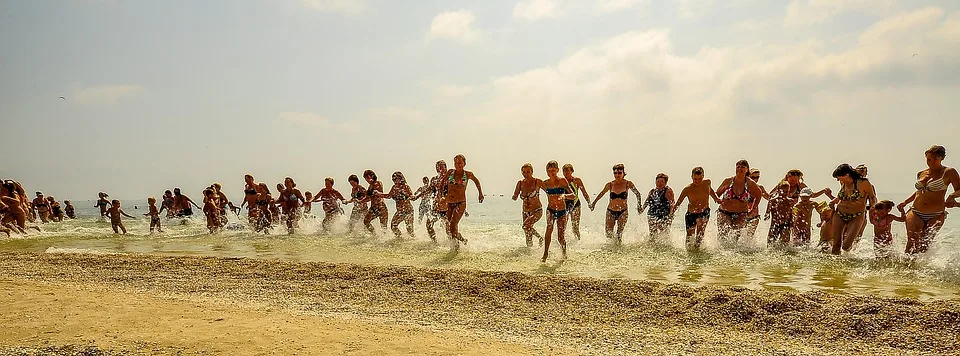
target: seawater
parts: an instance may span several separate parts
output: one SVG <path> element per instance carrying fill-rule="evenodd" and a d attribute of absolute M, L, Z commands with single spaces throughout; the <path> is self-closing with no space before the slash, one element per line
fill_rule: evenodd
<path fill-rule="evenodd" d="M 703 252 L 688 253 L 683 247 L 684 233 L 681 218 L 676 219 L 670 237 L 656 242 L 649 237 L 646 217 L 631 211 L 622 247 L 613 246 L 605 237 L 603 226 L 605 198 L 593 213 L 584 206 L 580 240 L 575 240 L 568 229 L 569 260 L 559 261 L 559 248 L 554 239 L 548 264 L 538 262 L 543 248 L 527 249 L 520 225 L 521 204 L 507 197 L 489 196 L 482 205 L 472 200 L 468 206 L 469 216 L 462 221 L 461 232 L 470 241 L 455 254 L 443 237 L 437 245 L 429 240 L 422 222 L 417 222 L 415 238 L 404 235 L 402 240 L 395 239 L 390 231 L 381 231 L 377 236 L 361 233 L 347 234 L 345 218 L 341 220 L 331 234 L 320 235 L 320 217 L 304 218 L 296 235 L 287 235 L 285 229 L 277 228 L 270 236 L 242 230 L 208 234 L 202 217 L 164 220 L 164 233 L 150 234 L 145 201 L 123 201 L 124 210 L 139 219 L 124 219 L 129 233 L 123 236 L 112 233 L 109 222 L 100 220 L 92 201 L 76 201 L 79 219 L 41 225 L 43 232 L 0 239 L 0 249 L 51 253 L 144 254 L 234 257 L 451 268 L 522 272 L 537 275 L 564 275 L 603 278 L 628 278 L 697 285 L 743 286 L 748 288 L 798 291 L 820 290 L 828 292 L 914 298 L 924 300 L 939 299 L 960 300 L 960 221 L 951 215 L 928 253 L 915 259 L 907 259 L 902 253 L 905 242 L 905 231 L 902 223 L 894 223 L 894 258 L 884 261 L 875 260 L 872 244 L 872 225 L 868 226 L 861 241 L 848 256 L 828 256 L 812 248 L 778 249 L 766 247 L 767 222 L 762 222 L 756 236 L 731 245 L 718 243 L 714 215 L 710 222 Z M 230 226 L 245 225 L 245 216 L 230 215 Z M 545 219 L 538 224 L 538 230 L 543 234 Z"/>

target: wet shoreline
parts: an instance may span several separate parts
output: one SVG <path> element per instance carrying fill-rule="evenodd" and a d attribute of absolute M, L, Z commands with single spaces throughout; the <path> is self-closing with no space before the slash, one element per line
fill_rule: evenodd
<path fill-rule="evenodd" d="M 694 287 L 645 281 L 528 275 L 522 273 L 387 266 L 364 266 L 355 264 L 202 257 L 172 257 L 149 255 L 103 255 L 18 253 L 0 252 L 0 268 L 6 276 L 38 281 L 94 284 L 113 288 L 228 299 L 236 302 L 263 303 L 281 308 L 329 313 L 344 312 L 512 335 L 534 335 L 548 339 L 575 339 L 589 348 L 643 351 L 643 330 L 695 329 L 718 335 L 758 335 L 804 342 L 821 352 L 832 351 L 898 350 L 902 352 L 955 352 L 960 331 L 960 304 L 949 301 L 920 302 L 914 299 L 755 290 L 738 287 Z"/>

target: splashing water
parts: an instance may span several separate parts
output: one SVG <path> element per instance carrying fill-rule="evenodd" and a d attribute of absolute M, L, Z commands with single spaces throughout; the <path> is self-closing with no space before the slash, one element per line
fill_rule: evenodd
<path fill-rule="evenodd" d="M 874 259 L 872 226 L 868 226 L 863 238 L 850 255 L 841 257 L 821 254 L 813 248 L 766 249 L 767 222 L 762 222 L 755 237 L 734 243 L 718 244 L 714 215 L 708 226 L 703 251 L 690 253 L 685 250 L 682 220 L 677 218 L 668 238 L 654 241 L 649 237 L 646 218 L 631 211 L 622 246 L 614 247 L 604 236 L 602 207 L 593 213 L 584 207 L 581 230 L 582 238 L 576 241 L 567 230 L 569 260 L 559 261 L 559 244 L 551 244 L 551 259 L 545 264 L 538 263 L 542 248 L 526 248 L 520 225 L 520 203 L 491 196 L 483 204 L 471 203 L 460 230 L 470 242 L 455 253 L 443 238 L 438 245 L 429 240 L 422 223 L 417 222 L 415 238 L 395 239 L 389 230 L 372 237 L 365 233 L 347 233 L 346 222 L 342 219 L 331 234 L 320 235 L 320 218 L 308 217 L 301 221 L 299 232 L 286 236 L 284 227 L 275 229 L 272 235 L 255 234 L 246 229 L 207 234 L 203 218 L 164 220 L 164 233 L 149 234 L 149 219 L 141 216 L 147 205 L 141 201 L 124 201 L 124 210 L 140 219 L 124 221 L 130 234 L 124 236 L 114 235 L 107 221 L 99 221 L 93 203 L 76 202 L 80 219 L 42 225 L 45 232 L 0 239 L 0 249 L 54 253 L 135 253 L 237 257 L 420 266 L 439 268 L 457 268 L 610 278 L 643 279 L 694 285 L 721 285 L 796 291 L 821 290 L 831 292 L 928 299 L 960 299 L 960 254 L 956 247 L 960 237 L 960 222 L 949 218 L 928 253 L 913 261 L 902 256 L 906 236 L 902 224 L 894 224 L 894 258 L 882 261 Z M 230 216 L 228 227 L 243 227 L 246 217 Z M 543 234 L 545 223 L 542 219 L 536 227 Z"/>

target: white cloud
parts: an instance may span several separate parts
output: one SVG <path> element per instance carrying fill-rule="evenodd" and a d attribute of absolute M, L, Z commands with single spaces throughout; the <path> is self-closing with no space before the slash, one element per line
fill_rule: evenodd
<path fill-rule="evenodd" d="M 678 15 L 681 19 L 688 20 L 698 20 L 710 12 L 715 4 L 715 0 L 675 0 L 677 8 Z"/>
<path fill-rule="evenodd" d="M 348 131 L 355 131 L 355 126 L 348 122 L 335 122 L 325 117 L 315 113 L 307 112 L 281 112 L 278 116 L 278 121 L 293 126 L 308 126 L 322 129 L 326 129 Z"/>
<path fill-rule="evenodd" d="M 436 95 L 452 98 L 457 98 L 466 96 L 470 94 L 474 91 L 474 88 L 470 86 L 464 86 L 444 84 L 440 84 L 428 81 L 424 81 L 420 85 L 432 91 Z"/>
<path fill-rule="evenodd" d="M 311 9 L 328 12 L 334 12 L 352 15 L 360 14 L 369 10 L 369 6 L 366 0 L 302 0 L 303 7 L 304 6 Z"/>
<path fill-rule="evenodd" d="M 449 11 L 438 14 L 432 21 L 428 35 L 428 39 L 442 39 L 458 41 L 464 43 L 473 43 L 481 40 L 481 33 L 472 27 L 475 17 L 471 11 L 467 10 L 459 10 L 457 11 Z"/>
<path fill-rule="evenodd" d="M 647 0 L 597 0 L 598 5 L 602 11 L 607 12 L 613 12 L 628 9 L 647 2 Z"/>
<path fill-rule="evenodd" d="M 810 25 L 822 23 L 834 17 L 845 13 L 854 12 L 864 12 L 877 15 L 881 15 L 888 14 L 894 7 L 894 0 L 794 0 L 787 6 L 787 13 L 783 23 L 787 26 L 791 26 Z"/>
<path fill-rule="evenodd" d="M 369 113 L 373 116 L 370 118 L 375 120 L 379 119 L 383 119 L 397 121 L 402 121 L 420 123 L 426 120 L 426 115 L 422 110 L 410 108 L 394 106 L 388 106 L 369 109 Z"/>
<path fill-rule="evenodd" d="M 731 26 L 731 30 L 738 32 L 756 32 L 765 30 L 770 28 L 773 23 L 770 19 L 766 20 L 759 20 L 749 19 L 735 23 Z"/>
<path fill-rule="evenodd" d="M 513 16 L 514 18 L 532 21 L 548 18 L 558 17 L 559 13 L 559 1 L 555 0 L 522 0 L 515 5 L 513 9 Z"/>
<path fill-rule="evenodd" d="M 143 91 L 144 87 L 140 85 L 124 85 L 115 84 L 111 85 L 105 85 L 89 86 L 74 92 L 67 99 L 80 104 L 91 105 L 113 105 L 123 98 L 135 95 Z"/>

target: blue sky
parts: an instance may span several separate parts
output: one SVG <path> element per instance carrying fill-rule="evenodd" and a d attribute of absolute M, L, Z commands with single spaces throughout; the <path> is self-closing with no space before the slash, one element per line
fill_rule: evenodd
<path fill-rule="evenodd" d="M 803 169 L 814 186 L 834 185 L 828 174 L 839 163 L 868 163 L 878 190 L 892 192 L 909 191 L 915 170 L 923 168 L 922 151 L 933 143 L 949 145 L 959 128 L 955 100 L 960 92 L 960 3 L 953 1 L 838 0 L 732 1 L 693 0 L 355 1 L 338 0 L 274 1 L 0 1 L 0 116 L 7 133 L 0 147 L 8 155 L 0 169 L 0 177 L 19 179 L 31 190 L 43 190 L 60 198 L 91 199 L 102 189 L 119 198 L 139 199 L 178 185 L 194 195 L 214 180 L 222 182 L 229 191 L 239 191 L 244 172 L 273 185 L 289 174 L 310 191 L 320 187 L 324 176 L 333 176 L 344 189 L 346 176 L 371 167 L 383 176 L 400 169 L 410 178 L 431 174 L 433 162 L 463 153 L 490 193 L 509 193 L 524 162 L 533 162 L 540 176 L 548 159 L 574 163 L 592 192 L 600 191 L 613 163 L 626 162 L 629 177 L 647 188 L 658 171 L 669 173 L 676 188 L 687 182 L 690 168 L 700 164 L 716 179 L 732 174 L 734 161 L 745 157 L 764 171 L 766 184 L 793 167 Z"/>

